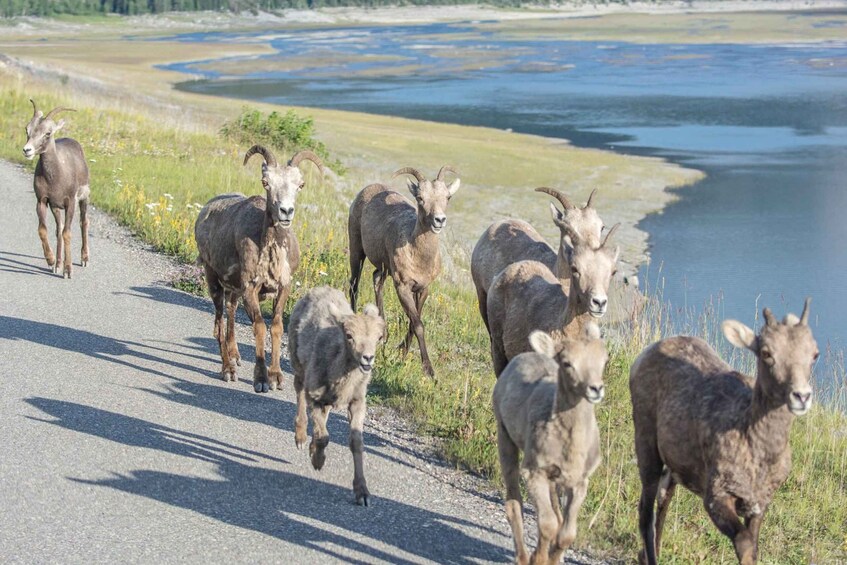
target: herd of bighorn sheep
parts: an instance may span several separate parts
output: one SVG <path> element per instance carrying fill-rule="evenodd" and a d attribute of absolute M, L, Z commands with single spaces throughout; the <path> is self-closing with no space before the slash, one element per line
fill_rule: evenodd
<path fill-rule="evenodd" d="M 605 397 L 603 376 L 608 357 L 597 321 L 605 315 L 620 249 L 610 243 L 618 224 L 607 231 L 593 204 L 595 192 L 581 208 L 556 188 L 536 188 L 558 200 L 563 209 L 550 204 L 553 221 L 560 232 L 559 248 L 555 251 L 530 224 L 513 218 L 494 223 L 480 236 L 470 262 L 482 320 L 488 331 L 495 378 L 493 401 L 499 457 L 506 490 L 505 512 L 512 530 L 517 563 L 557 563 L 576 537 L 578 513 L 588 491 L 588 481 L 601 462 L 601 443 L 593 407 Z M 716 527 L 732 541 L 740 564 L 756 563 L 761 523 L 775 492 L 788 476 L 791 464 L 789 433 L 794 417 L 807 413 L 812 405 L 811 374 L 819 353 L 809 325 L 809 298 L 800 317 L 789 314 L 780 323 L 767 307 L 759 334 L 734 319 L 723 322 L 723 334 L 732 345 L 752 351 L 758 360 L 754 378 L 735 371 L 702 339 L 681 336 L 664 339 L 646 348 L 631 366 L 630 385 L 637 462 L 642 488 L 638 509 L 642 564 L 657 564 L 665 518 L 677 483 L 699 496 Z M 347 406 L 350 425 L 349 445 L 354 461 L 353 489 L 356 503 L 367 505 L 370 497 L 363 467 L 363 437 L 367 391 L 380 345 L 387 339 L 382 286 L 390 275 L 409 326 L 400 347 L 405 354 L 416 337 L 425 373 L 435 376 L 426 343 L 421 311 L 442 268 L 439 235 L 446 226 L 448 203 L 461 186 L 457 171 L 445 164 L 432 181 L 414 167 L 401 168 L 393 176 L 406 175 L 413 202 L 384 184 L 370 184 L 356 195 L 349 209 L 349 304 L 342 291 L 327 286 L 310 289 L 294 306 L 289 323 L 289 353 L 296 395 L 295 440 L 298 449 L 307 443 L 307 405 L 312 419 L 311 462 L 315 469 L 322 469 L 329 440 L 326 423 L 331 408 Z M 263 195 L 221 194 L 208 201 L 195 222 L 195 238 L 215 312 L 214 334 L 220 350 L 222 380 L 235 381 L 240 358 L 233 328 L 240 298 L 252 324 L 256 350 L 253 390 L 264 393 L 282 387 L 281 355 L 284 311 L 300 259 L 300 246 L 292 228 L 297 194 L 307 183 L 300 165 L 309 160 L 323 174 L 322 160 L 311 151 L 299 151 L 282 165 L 268 148 L 256 144 L 245 153 L 243 166 L 256 154 L 261 155 Z M 23 153 L 29 159 L 39 156 L 34 176 L 40 237 L 46 262 L 58 273 L 61 258 L 64 278 L 71 278 L 70 226 L 79 203 L 83 267 L 89 263 L 88 234 L 89 173 L 83 150 L 76 140 L 54 136 L 66 123 L 54 117 L 69 108 L 58 107 L 43 115 L 34 102 Z M 520 476 L 537 511 L 538 543 L 531 555 L 525 544 Z M 372 263 L 376 302 L 357 313 L 358 290 L 365 259 Z M 272 297 L 270 370 L 265 359 L 266 328 L 259 302 Z M 46 213 L 48 205 L 56 218 L 56 256 L 47 240 Z"/>

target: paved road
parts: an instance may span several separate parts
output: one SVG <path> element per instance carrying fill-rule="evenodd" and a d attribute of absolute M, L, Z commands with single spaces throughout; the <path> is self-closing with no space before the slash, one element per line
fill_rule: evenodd
<path fill-rule="evenodd" d="M 74 277 L 70 282 L 50 273 L 41 255 L 30 174 L 0 161 L 0 361 L 0 560 L 7 563 L 228 562 L 318 563 L 340 560 L 357 563 L 459 563 L 508 561 L 512 558 L 511 540 L 499 501 L 470 490 L 457 476 L 422 458 L 388 426 L 366 428 L 366 474 L 374 500 L 370 508 L 355 506 L 352 493 L 352 462 L 347 445 L 347 419 L 338 413 L 330 418 L 331 441 L 324 471 L 313 471 L 306 453 L 295 450 L 293 435 L 294 398 L 289 379 L 283 391 L 259 396 L 251 388 L 253 358 L 249 328 L 242 326 L 239 340 L 244 360 L 237 383 L 224 383 L 217 378 L 219 362 L 212 338 L 211 304 L 156 283 L 172 263 L 139 247 L 100 212 L 92 218 L 91 267 L 80 268 L 78 225 L 73 226 Z"/>

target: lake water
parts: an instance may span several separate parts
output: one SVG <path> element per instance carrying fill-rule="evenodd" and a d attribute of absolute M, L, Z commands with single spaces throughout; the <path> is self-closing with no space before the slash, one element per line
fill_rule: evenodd
<path fill-rule="evenodd" d="M 265 42 L 278 53 L 216 70 L 216 64 L 208 62 L 172 65 L 168 68 L 206 77 L 180 85 L 184 90 L 294 105 L 326 107 L 498 128 L 571 140 L 575 145 L 608 148 L 628 153 L 657 155 L 707 172 L 706 180 L 679 191 L 680 200 L 639 224 L 649 235 L 651 266 L 642 268 L 641 279 L 654 288 L 662 286 L 664 298 L 679 308 L 698 308 L 714 295 L 723 294 L 720 315 L 753 324 L 756 305 L 770 305 L 779 316 L 788 309 L 799 313 L 805 295 L 813 296 L 813 316 L 817 340 L 842 348 L 847 307 L 847 217 L 847 44 L 833 43 L 803 46 L 763 45 L 639 45 L 616 42 L 554 41 L 516 41 L 467 25 L 338 28 L 285 32 L 191 34 L 178 37 L 185 41 Z M 292 61 L 300 61 L 301 68 L 290 69 Z"/>

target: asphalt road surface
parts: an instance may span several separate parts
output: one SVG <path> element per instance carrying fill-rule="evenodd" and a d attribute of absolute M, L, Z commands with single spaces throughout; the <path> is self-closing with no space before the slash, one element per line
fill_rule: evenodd
<path fill-rule="evenodd" d="M 329 421 L 331 439 L 326 466 L 319 472 L 312 469 L 307 453 L 296 450 L 293 435 L 294 397 L 290 377 L 281 391 L 262 395 L 252 392 L 253 353 L 250 328 L 242 324 L 238 335 L 243 360 L 237 384 L 219 381 L 219 357 L 212 336 L 212 303 L 172 289 L 160 282 L 174 263 L 143 248 L 101 212 L 93 212 L 90 267 L 80 267 L 78 214 L 73 229 L 74 278 L 66 280 L 48 270 L 39 243 L 31 174 L 0 160 L 0 376 L 0 561 L 7 563 L 216 563 L 220 562 L 319 563 L 340 561 L 358 563 L 454 563 L 509 562 L 513 557 L 512 542 L 500 500 L 477 481 L 434 462 L 392 416 L 366 422 L 365 471 L 372 497 L 370 508 L 355 506 L 352 491 L 352 459 L 347 446 L 347 415 L 334 412 Z M 47 229 L 55 248 L 53 217 Z"/>

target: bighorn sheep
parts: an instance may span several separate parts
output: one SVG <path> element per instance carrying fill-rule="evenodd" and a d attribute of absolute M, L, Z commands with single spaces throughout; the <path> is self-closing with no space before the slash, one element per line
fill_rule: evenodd
<path fill-rule="evenodd" d="M 385 324 L 374 304 L 364 306 L 363 314 L 356 314 L 348 305 L 343 292 L 327 287 L 318 287 L 310 291 L 296 304 L 291 316 L 289 330 L 289 351 L 294 374 L 294 386 L 297 397 L 297 410 L 295 418 L 295 441 L 299 450 L 305 444 L 307 432 L 306 404 L 310 406 L 313 425 L 313 437 L 309 448 L 313 467 L 320 471 L 325 461 L 325 450 L 329 441 L 326 423 L 331 407 L 347 405 L 350 424 L 349 446 L 354 458 L 354 473 L 353 488 L 357 504 L 368 505 L 369 493 L 363 471 L 363 427 L 366 414 L 366 395 L 378 344 L 384 340 Z"/>
<path fill-rule="evenodd" d="M 71 227 L 77 203 L 79 204 L 82 243 L 81 264 L 86 267 L 90 260 L 88 241 L 89 221 L 87 215 L 90 193 L 88 168 L 82 147 L 76 140 L 69 138 L 55 139 L 55 134 L 66 125 L 63 119 L 57 122 L 53 119 L 59 112 L 75 110 L 58 106 L 45 115 L 39 111 L 35 102 L 31 99 L 34 114 L 26 127 L 27 139 L 22 152 L 29 161 L 40 155 L 34 174 L 34 190 L 37 200 L 38 231 L 47 265 L 59 273 L 59 261 L 63 257 L 63 276 L 70 279 L 72 274 L 71 249 Z M 46 225 L 48 205 L 53 214 L 56 224 L 56 253 L 55 257 L 49 245 Z M 64 220 L 60 213 L 64 209 Z"/>
<path fill-rule="evenodd" d="M 306 183 L 298 167 L 303 160 L 310 160 L 323 172 L 321 159 L 310 151 L 299 151 L 284 165 L 279 165 L 273 153 L 260 145 L 254 145 L 245 153 L 244 166 L 256 152 L 263 157 L 262 180 L 266 195 L 247 197 L 242 194 L 223 194 L 212 198 L 200 212 L 195 225 L 195 234 L 199 255 L 216 312 L 215 316 L 214 335 L 218 342 L 222 361 L 221 375 L 224 380 L 236 381 L 236 366 L 241 363 L 234 332 L 235 315 L 239 298 L 243 297 L 245 309 L 252 323 L 256 347 L 256 362 L 253 379 L 255 392 L 266 392 L 281 385 L 280 350 L 283 331 L 282 312 L 291 289 L 291 278 L 299 263 L 299 245 L 291 226 L 294 217 L 296 196 Z M 274 296 L 271 330 L 271 368 L 269 374 L 265 360 L 265 325 L 260 308 L 260 301 L 270 295 Z M 223 312 L 225 301 L 227 306 L 226 335 L 223 328 Z"/>
<path fill-rule="evenodd" d="M 644 546 L 639 558 L 642 563 L 657 564 L 664 521 L 677 482 L 703 499 L 705 508 L 717 528 L 732 540 L 738 560 L 746 565 L 757 561 L 759 529 L 774 494 L 787 477 L 791 466 L 789 434 L 794 417 L 805 414 L 812 405 L 811 370 L 820 353 L 808 324 L 810 298 L 806 300 L 801 318 L 788 314 L 780 324 L 768 308 L 763 311 L 766 323 L 758 336 L 748 327 L 735 320 L 724 321 L 722 328 L 726 339 L 735 347 L 751 349 L 758 359 L 755 379 L 732 370 L 705 341 L 694 337 L 671 337 L 647 347 L 631 366 L 630 377 L 636 452 L 642 488 L 639 506 L 639 526 Z"/>
<path fill-rule="evenodd" d="M 366 257 L 376 266 L 373 276 L 376 299 L 380 315 L 384 317 L 383 286 L 387 276 L 391 275 L 399 300 L 410 322 L 408 332 L 400 346 L 404 354 L 408 351 L 413 335 L 417 337 L 424 370 L 431 377 L 434 373 L 427 351 L 421 313 L 429 292 L 428 287 L 440 274 L 441 260 L 438 235 L 447 223 L 446 210 L 450 199 L 460 187 L 459 177 L 448 185 L 444 180 L 445 173 L 457 171 L 446 165 L 439 170 L 435 180 L 431 181 L 416 169 L 409 167 L 398 170 L 393 176 L 410 175 L 409 188 L 416 201 L 416 207 L 400 194 L 381 184 L 370 184 L 358 194 L 351 205 L 348 226 L 351 274 L 350 283 L 350 303 L 355 312 L 360 276 Z"/>
<path fill-rule="evenodd" d="M 568 236 L 564 226 L 569 226 L 587 243 L 595 247 L 599 245 L 603 224 L 592 204 L 596 189 L 592 191 L 585 206 L 581 208 L 575 205 L 559 190 L 540 186 L 534 191 L 548 194 L 556 198 L 563 205 L 563 211 L 558 210 L 554 204 L 550 204 L 553 221 L 559 228 L 561 233 L 558 253 L 554 251 L 542 236 L 528 223 L 522 220 L 510 219 L 494 223 L 482 235 L 473 249 L 471 263 L 471 275 L 477 293 L 480 312 L 487 329 L 489 325 L 487 314 L 487 299 L 488 291 L 496 275 L 510 265 L 522 260 L 533 260 L 544 264 L 563 281 L 570 281 L 570 271 L 565 254 Z"/>
<path fill-rule="evenodd" d="M 533 564 L 557 563 L 576 537 L 577 515 L 587 493 L 588 480 L 601 461 L 599 434 L 593 406 L 604 398 L 603 375 L 607 354 L 596 324 L 589 323 L 579 338 L 559 340 L 542 331 L 535 331 L 528 337 L 534 352 L 523 353 L 513 358 L 494 386 L 493 406 L 496 419 L 499 457 L 506 490 L 505 511 L 512 530 L 518 564 L 529 563 L 524 540 L 519 472 L 519 452 L 523 451 L 522 473 L 527 481 L 527 492 L 536 505 L 538 528 L 538 545 L 532 556 Z M 558 504 L 562 495 L 565 509 Z"/>
<path fill-rule="evenodd" d="M 565 256 L 571 272 L 571 281 L 568 285 L 554 275 L 545 264 L 535 261 L 520 261 L 509 266 L 497 275 L 488 292 L 487 309 L 490 328 L 492 362 L 496 376 L 501 373 L 510 359 L 523 352 L 530 351 L 529 334 L 537 329 L 568 337 L 579 335 L 585 323 L 592 318 L 600 318 L 605 314 L 608 302 L 607 295 L 610 282 L 615 273 L 619 249 L 609 248 L 609 242 L 619 224 L 610 229 L 600 245 L 595 247 L 583 241 L 573 229 L 565 225 L 572 245 L 566 246 Z"/>

